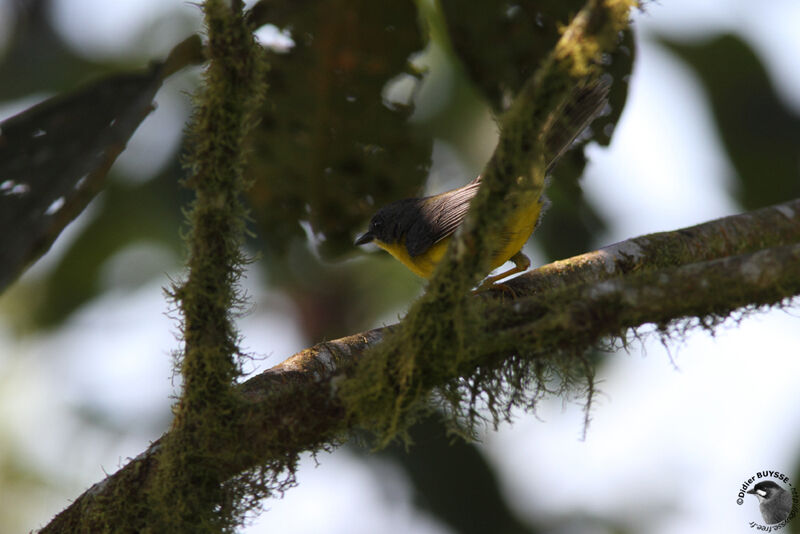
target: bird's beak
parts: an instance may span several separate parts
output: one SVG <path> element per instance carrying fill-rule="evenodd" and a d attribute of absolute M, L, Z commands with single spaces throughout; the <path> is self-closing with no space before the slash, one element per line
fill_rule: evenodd
<path fill-rule="evenodd" d="M 373 241 L 374 237 L 374 236 L 371 232 L 367 231 L 366 233 L 357 238 L 354 244 L 357 246 L 363 245 L 372 241 Z"/>
<path fill-rule="evenodd" d="M 751 494 L 755 494 L 757 493 L 756 490 L 752 489 L 747 491 L 746 492 L 746 493 Z"/>

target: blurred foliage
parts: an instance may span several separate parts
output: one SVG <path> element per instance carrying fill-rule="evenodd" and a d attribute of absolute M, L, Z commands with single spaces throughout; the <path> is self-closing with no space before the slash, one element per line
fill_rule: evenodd
<path fill-rule="evenodd" d="M 688 43 L 662 38 L 660 42 L 690 66 L 703 84 L 725 150 L 737 173 L 734 192 L 739 203 L 748 210 L 762 207 L 800 196 L 800 115 L 781 100 L 761 61 L 750 45 L 737 36 L 723 35 L 704 42 Z"/>
<path fill-rule="evenodd" d="M 76 54 L 63 41 L 53 28 L 47 15 L 50 0 L 30 0 L 13 2 L 9 19 L 14 21 L 8 26 L 12 31 L 6 48 L 0 61 L 0 78 L 3 82 L 0 86 L 0 101 L 11 100 L 39 92 L 60 91 L 84 81 L 87 73 L 97 73 L 104 70 L 103 66 Z"/>
<path fill-rule="evenodd" d="M 353 236 L 362 229 L 374 210 L 384 203 L 419 193 L 428 173 L 433 140 L 407 123 L 413 110 L 412 93 L 407 102 L 388 101 L 387 92 L 399 79 L 415 88 L 421 76 L 410 66 L 410 58 L 424 47 L 416 6 L 410 1 L 384 3 L 339 0 L 320 4 L 261 2 L 255 6 L 252 19 L 290 30 L 295 45 L 285 53 L 276 52 L 270 55 L 269 91 L 261 122 L 253 134 L 249 174 L 254 184 L 248 195 L 257 230 L 256 245 L 274 284 L 280 285 L 294 301 L 306 336 L 313 340 L 337 337 L 371 324 L 374 317 L 408 299 L 408 283 L 392 284 L 407 289 L 391 300 L 375 291 L 359 292 L 361 271 L 350 266 L 333 266 L 325 261 L 354 254 Z"/>
<path fill-rule="evenodd" d="M 454 0 L 442 0 L 441 4 L 451 44 L 473 83 L 479 88 L 494 111 L 499 112 L 505 110 L 510 104 L 514 96 L 551 50 L 560 36 L 559 28 L 568 24 L 572 17 L 584 4 L 584 0 L 524 0 L 517 2 L 498 2 L 491 0 L 479 0 L 467 3 Z"/>
<path fill-rule="evenodd" d="M 143 183 L 116 181 L 109 183 L 95 205 L 96 213 L 44 279 L 18 292 L 12 292 L 5 306 L 19 310 L 13 316 L 14 323 L 22 329 L 45 328 L 58 325 L 75 310 L 109 288 L 103 286 L 101 272 L 111 257 L 133 245 L 145 242 L 158 243 L 175 252 L 178 259 L 184 245 L 177 230 L 184 221 L 179 208 L 188 204 L 190 197 L 186 190 L 178 187 L 175 177 L 180 171 L 180 165 L 176 162 L 154 179 Z M 151 270 L 139 275 L 163 276 L 163 266 L 157 265 L 138 267 Z M 22 306 L 21 299 L 27 302 Z"/>
<path fill-rule="evenodd" d="M 266 262 L 282 257 L 292 240 L 306 238 L 299 222 L 307 222 L 318 243 L 316 249 L 325 258 L 334 258 L 353 251 L 353 236 L 378 205 L 419 192 L 428 171 L 432 141 L 414 134 L 407 122 L 413 106 L 387 102 L 384 93 L 389 83 L 404 72 L 410 76 L 409 57 L 423 47 L 415 5 L 410 1 L 383 3 L 366 0 L 351 1 L 339 0 L 279 14 L 273 24 L 290 28 L 295 45 L 286 54 L 272 54 L 268 103 L 260 125 L 254 135 L 250 174 L 255 179 L 250 197 L 267 251 Z"/>
<path fill-rule="evenodd" d="M 410 86 L 411 98 L 423 77 L 408 61 L 426 46 L 414 2 L 387 3 L 337 0 L 321 4 L 300 0 L 293 2 L 262 1 L 257 4 L 258 19 L 289 30 L 296 45 L 286 53 L 272 53 L 268 103 L 252 143 L 252 163 L 249 173 L 254 185 L 249 197 L 256 236 L 250 246 L 264 254 L 259 265 L 269 273 L 269 285 L 285 292 L 294 302 L 304 334 L 313 342 L 367 328 L 418 293 L 422 285 L 383 252 L 361 262 L 327 263 L 352 251 L 352 238 L 379 205 L 421 192 L 430 164 L 432 139 L 464 140 L 473 136 L 472 127 L 486 106 L 498 114 L 557 39 L 559 30 L 582 1 L 463 2 L 442 0 L 437 45 L 446 50 L 444 67 L 456 71 L 449 87 L 435 96 L 437 109 L 427 120 L 409 124 L 414 102 L 389 102 L 387 92 L 399 79 Z M 183 174 L 177 153 L 171 165 L 143 184 L 120 180 L 121 172 L 112 170 L 106 188 L 93 205 L 91 217 L 64 253 L 39 280 L 26 280 L 2 301 L 5 315 L 32 328 L 59 325 L 69 314 L 110 288 L 101 286 L 100 273 L 109 258 L 133 244 L 152 241 L 180 254 L 180 207 L 188 205 L 188 194 L 176 185 Z M 662 40 L 666 46 L 696 70 L 705 87 L 721 137 L 738 175 L 736 195 L 746 208 L 759 207 L 800 194 L 797 159 L 800 133 L 797 114 L 780 102 L 760 60 L 740 38 L 725 36 L 698 45 Z M 533 531 L 514 517 L 500 491 L 490 465 L 474 446 L 460 443 L 451 447 L 439 426 L 429 422 L 413 432 L 419 445 L 406 454 L 394 449 L 391 454 L 406 470 L 421 504 L 460 533 L 474 531 L 492 516 L 511 532 Z M 75 54 L 53 29 L 47 16 L 48 0 L 14 1 L 12 34 L 0 60 L 0 100 L 6 102 L 33 94 L 66 92 L 88 78 L 140 64 L 137 55 L 103 63 Z M 606 224 L 583 196 L 578 179 L 586 163 L 582 149 L 568 151 L 556 169 L 548 195 L 554 203 L 534 237 L 552 259 L 587 251 Z M 608 58 L 607 71 L 613 79 L 609 114 L 593 123 L 594 140 L 606 146 L 624 105 L 635 49 L 632 34 L 626 33 L 618 53 Z M 469 143 L 455 143 L 464 162 L 474 157 Z M 12 480 L 15 467 L 1 464 L 0 480 Z M 153 275 L 163 277 L 163 267 L 153 267 Z M 465 516 L 453 515 L 459 503 Z M 459 186 L 475 177 L 465 175 Z M 309 244 L 304 225 L 314 242 Z"/>
<path fill-rule="evenodd" d="M 463 534 L 481 534 L 489 532 L 501 534 L 532 534 L 540 531 L 521 520 L 504 499 L 498 478 L 491 465 L 477 447 L 453 436 L 448 436 L 443 425 L 433 418 L 428 418 L 414 427 L 410 434 L 414 445 L 410 451 L 398 444 L 393 445 L 379 453 L 391 458 L 403 465 L 414 489 L 414 499 L 418 506 L 439 518 L 456 532 Z"/>
<path fill-rule="evenodd" d="M 60 89 L 61 93 L 3 122 L 0 134 L 0 173 L 3 177 L 0 194 L 0 260 L 0 290 L 48 249 L 61 232 L 105 186 L 102 202 L 93 204 L 99 213 L 44 279 L 15 286 L 3 303 L 16 327 L 32 329 L 57 325 L 80 305 L 96 296 L 102 289 L 99 274 L 109 257 L 130 245 L 151 239 L 177 252 L 182 248 L 177 232 L 180 219 L 177 196 L 177 182 L 182 170 L 176 162 L 162 180 L 136 185 L 105 178 L 108 170 L 144 118 L 154 109 L 153 99 L 165 77 L 201 59 L 199 38 L 189 38 L 176 45 L 165 65 L 153 62 L 149 68 L 98 76 L 121 68 L 75 59 L 65 44 L 57 46 L 59 56 L 38 48 L 38 41 L 59 39 L 47 20 L 47 1 L 37 0 L 17 4 L 17 23 L 0 65 L 0 72 L 26 78 L 26 53 L 36 58 L 45 53 L 49 61 L 73 66 L 72 76 L 63 76 L 58 67 L 49 71 L 49 78 L 26 79 L 41 86 L 27 89 L 35 93 Z M 96 80 L 74 89 L 73 80 L 88 77 Z M 164 273 L 160 265 L 150 275 Z M 23 44 L 36 42 L 29 51 Z M 10 97 L 23 96 L 11 91 Z"/>
<path fill-rule="evenodd" d="M 508 107 L 514 95 L 534 72 L 560 36 L 560 30 L 583 5 L 583 1 L 527 0 L 510 3 L 487 0 L 465 3 L 452 0 L 443 0 L 442 4 L 453 47 L 471 80 L 480 90 L 491 108 L 498 114 Z M 586 163 L 582 150 L 574 149 L 565 154 L 554 170 L 548 194 L 552 204 L 534 238 L 550 258 L 557 259 L 581 253 L 590 248 L 593 236 L 605 229 L 605 223 L 593 206 L 584 199 L 579 181 Z M 592 126 L 592 136 L 586 136 L 576 141 L 576 147 L 581 147 L 590 139 L 606 147 L 627 99 L 629 77 L 633 66 L 635 47 L 632 31 L 627 31 L 620 37 L 621 43 L 615 52 L 606 58 L 605 71 L 612 81 L 609 99 L 609 113 L 596 119 Z"/>
<path fill-rule="evenodd" d="M 575 148 L 565 153 L 552 172 L 552 182 L 546 193 L 552 203 L 536 233 L 534 238 L 542 247 L 547 256 L 552 260 L 565 258 L 580 254 L 597 246 L 596 238 L 606 230 L 606 222 L 595 207 L 583 195 L 580 180 L 587 162 L 583 148 L 589 140 L 607 147 L 627 100 L 630 76 L 633 68 L 636 47 L 633 32 L 628 30 L 621 37 L 622 41 L 614 53 L 607 57 L 606 73 L 613 79 L 609 98 L 609 112 L 595 120 L 589 128 L 591 134 L 578 139 L 574 144 Z"/>
<path fill-rule="evenodd" d="M 25 532 L 29 530 L 26 514 L 43 513 L 46 509 L 41 503 L 47 501 L 54 489 L 55 484 L 49 478 L 49 474 L 40 466 L 33 466 L 23 450 L 17 450 L 17 445 L 7 436 L 0 434 L 0 486 L 3 490 L 0 502 L 0 527 L 5 532 Z"/>
<path fill-rule="evenodd" d="M 94 196 L 102 189 L 107 171 L 141 122 L 151 111 L 153 98 L 162 81 L 160 66 L 155 66 L 143 72 L 110 76 L 70 94 L 56 96 L 0 123 L 0 217 L 0 292 L 4 289 L 29 265 L 46 251 L 68 223 L 80 214 Z"/>

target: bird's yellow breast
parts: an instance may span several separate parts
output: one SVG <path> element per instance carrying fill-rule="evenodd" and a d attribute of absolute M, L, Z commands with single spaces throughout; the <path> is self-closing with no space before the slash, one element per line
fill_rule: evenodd
<path fill-rule="evenodd" d="M 408 253 L 404 240 L 397 243 L 389 244 L 376 239 L 375 244 L 387 251 L 395 258 L 417 275 L 424 278 L 430 278 L 436 266 L 442 258 L 445 252 L 450 239 L 450 237 L 435 244 L 422 254 L 412 258 Z"/>
<path fill-rule="evenodd" d="M 493 257 L 489 270 L 494 270 L 502 265 L 518 252 L 519 252 L 528 240 L 536 227 L 542 209 L 542 205 L 538 200 L 526 206 L 522 209 L 517 210 L 511 220 L 510 225 L 505 228 L 500 237 L 503 244 Z"/>
<path fill-rule="evenodd" d="M 530 206 L 518 211 L 513 218 L 511 223 L 502 233 L 497 242 L 502 244 L 500 249 L 493 254 L 490 266 L 490 271 L 498 268 L 520 251 L 531 235 L 537 223 L 541 209 L 541 204 L 536 202 Z M 410 256 L 406 247 L 404 239 L 396 243 L 386 243 L 376 239 L 374 243 L 388 252 L 396 259 L 417 275 L 424 278 L 430 278 L 444 255 L 452 235 L 440 241 L 421 254 L 414 257 Z"/>

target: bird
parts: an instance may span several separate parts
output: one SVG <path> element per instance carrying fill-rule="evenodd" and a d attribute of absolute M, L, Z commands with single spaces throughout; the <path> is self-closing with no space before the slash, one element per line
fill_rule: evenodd
<path fill-rule="evenodd" d="M 398 200 L 382 207 L 372 217 L 367 231 L 355 240 L 355 246 L 373 243 L 388 252 L 415 274 L 423 278 L 430 278 L 444 255 L 451 238 L 466 216 L 471 201 L 478 191 L 483 179 L 479 176 L 466 185 L 436 195 Z M 560 110 L 543 142 L 547 144 L 548 153 L 552 155 L 547 166 L 547 175 L 575 139 L 606 108 L 610 84 L 608 80 L 601 79 L 576 86 L 567 102 Z M 509 223 L 502 230 L 491 254 L 490 271 L 498 268 L 509 260 L 514 263 L 514 267 L 485 279 L 477 290 L 490 289 L 496 282 L 529 268 L 532 262 L 521 250 L 537 226 L 547 205 L 547 199 L 540 195 L 532 202 L 515 211 Z"/>
<path fill-rule="evenodd" d="M 757 497 L 761 514 L 766 524 L 776 524 L 786 519 L 790 514 L 792 507 L 792 498 L 791 493 L 772 480 L 767 480 L 758 483 L 750 490 L 747 491 L 748 494 L 753 494 Z"/>

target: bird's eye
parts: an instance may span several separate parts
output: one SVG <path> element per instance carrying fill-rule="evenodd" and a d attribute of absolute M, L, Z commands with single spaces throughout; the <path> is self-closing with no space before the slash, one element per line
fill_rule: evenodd
<path fill-rule="evenodd" d="M 373 230 L 376 230 L 380 228 L 382 224 L 383 223 L 379 220 L 373 220 L 371 225 Z"/>

